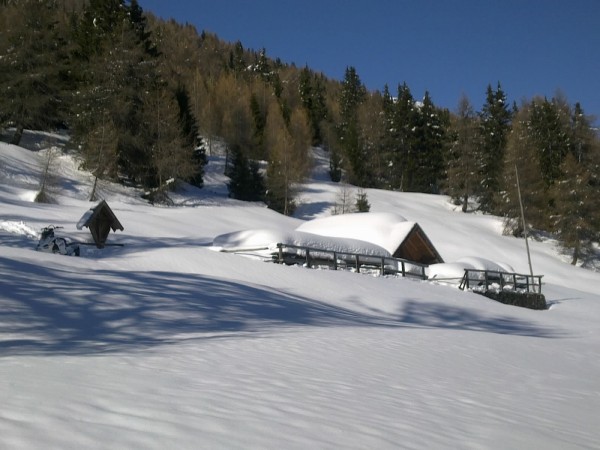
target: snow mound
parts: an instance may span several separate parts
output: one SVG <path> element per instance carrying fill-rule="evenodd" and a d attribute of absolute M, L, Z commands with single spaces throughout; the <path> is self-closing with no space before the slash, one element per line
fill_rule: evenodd
<path fill-rule="evenodd" d="M 496 262 L 485 259 L 480 257 L 471 256 L 458 259 L 456 262 L 464 265 L 466 268 L 476 270 L 501 271 L 504 272 L 514 272 L 514 268 L 508 264 L 501 262 Z"/>
<path fill-rule="evenodd" d="M 471 256 L 460 258 L 454 262 L 435 264 L 429 266 L 427 270 L 428 279 L 435 279 L 449 281 L 462 279 L 466 269 L 477 270 L 483 270 L 503 272 L 516 272 L 511 265 L 505 263 L 492 261 L 480 257 Z"/>
<path fill-rule="evenodd" d="M 39 233 L 32 227 L 21 221 L 0 221 L 0 230 L 6 231 L 13 234 L 22 235 L 33 238 L 37 238 Z"/>

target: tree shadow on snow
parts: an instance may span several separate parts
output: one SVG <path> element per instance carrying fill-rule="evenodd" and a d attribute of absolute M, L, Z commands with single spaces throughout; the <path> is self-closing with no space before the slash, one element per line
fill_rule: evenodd
<path fill-rule="evenodd" d="M 566 337 L 566 333 L 560 330 L 543 328 L 533 323 L 507 316 L 500 316 L 494 315 L 484 316 L 470 309 L 436 303 L 426 302 L 418 300 L 409 300 L 404 303 L 397 320 L 407 325 L 420 327 L 464 330 L 537 337 L 548 338 Z M 506 306 L 510 308 L 518 308 L 513 306 Z"/>
<path fill-rule="evenodd" d="M 532 336 L 559 337 L 549 332 L 522 321 L 498 318 L 482 318 L 466 310 L 419 302 L 409 302 L 400 317 L 370 315 L 329 305 L 261 286 L 250 286 L 226 280 L 208 278 L 201 275 L 160 272 L 91 271 L 78 273 L 58 267 L 52 269 L 28 263 L 16 263 L 0 257 L 0 356 L 59 354 L 84 355 L 145 349 L 153 346 L 171 344 L 192 339 L 211 339 L 225 337 L 245 336 L 298 326 L 331 327 L 412 327 L 416 326 L 453 328 Z"/>

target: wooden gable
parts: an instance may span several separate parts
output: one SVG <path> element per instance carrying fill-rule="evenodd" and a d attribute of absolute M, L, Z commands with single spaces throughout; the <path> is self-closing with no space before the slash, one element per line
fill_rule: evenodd
<path fill-rule="evenodd" d="M 102 248 L 104 247 L 111 228 L 114 233 L 117 229 L 124 231 L 123 227 L 104 199 L 99 204 L 87 211 L 81 219 L 77 226 L 78 229 L 85 227 L 89 228 L 97 248 Z"/>
<path fill-rule="evenodd" d="M 393 254 L 394 257 L 416 262 L 423 264 L 428 264 L 443 263 L 444 261 L 431 242 L 419 225 L 415 223 L 402 242 Z"/>

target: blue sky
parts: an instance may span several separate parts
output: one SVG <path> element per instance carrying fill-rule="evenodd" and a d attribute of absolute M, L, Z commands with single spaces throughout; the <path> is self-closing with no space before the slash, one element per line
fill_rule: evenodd
<path fill-rule="evenodd" d="M 536 95 L 552 97 L 559 88 L 571 103 L 580 102 L 586 113 L 600 118 L 600 0 L 369 0 L 192 0 L 138 0 L 142 8 L 161 17 L 195 25 L 199 31 L 207 30 L 228 41 L 241 41 L 245 48 L 266 49 L 267 55 L 301 67 L 306 65 L 333 78 L 342 80 L 346 66 L 354 66 L 363 83 L 371 90 L 381 90 L 386 83 L 394 94 L 398 84 L 406 81 L 415 98 L 420 99 L 427 89 L 435 104 L 454 110 L 462 93 L 467 95 L 476 110 L 481 110 L 487 85 L 500 83 L 510 102 L 531 98 Z"/>

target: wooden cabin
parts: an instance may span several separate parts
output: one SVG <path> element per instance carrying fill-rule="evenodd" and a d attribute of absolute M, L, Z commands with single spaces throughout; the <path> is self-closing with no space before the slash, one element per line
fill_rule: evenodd
<path fill-rule="evenodd" d="M 77 225 L 77 229 L 81 230 L 84 227 L 88 228 L 90 231 L 97 248 L 104 248 L 108 235 L 110 231 L 116 232 L 117 229 L 123 231 L 123 227 L 105 200 L 103 200 L 85 213 L 82 217 Z"/>
<path fill-rule="evenodd" d="M 392 213 L 354 213 L 349 214 L 330 216 L 311 220 L 299 226 L 296 230 L 319 235 L 338 238 L 357 239 L 375 244 L 387 250 L 392 256 L 410 261 L 428 265 L 445 262 L 423 230 L 416 222 L 409 222 L 402 216 Z"/>

